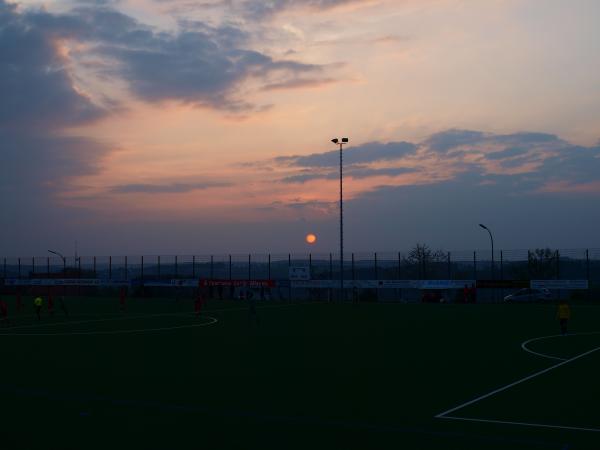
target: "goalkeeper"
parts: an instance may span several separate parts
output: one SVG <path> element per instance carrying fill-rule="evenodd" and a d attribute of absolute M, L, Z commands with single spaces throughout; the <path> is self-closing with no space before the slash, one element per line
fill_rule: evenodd
<path fill-rule="evenodd" d="M 569 319 L 570 321 L 571 315 L 571 311 L 569 306 L 565 300 L 561 300 L 558 307 L 557 314 L 557 318 L 559 321 L 561 333 L 563 336 L 567 335 L 568 329 L 567 330 L 568 324 Z"/>

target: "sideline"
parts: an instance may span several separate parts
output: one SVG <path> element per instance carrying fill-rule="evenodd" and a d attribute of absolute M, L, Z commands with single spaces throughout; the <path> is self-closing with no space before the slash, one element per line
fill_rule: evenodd
<path fill-rule="evenodd" d="M 484 423 L 491 423 L 509 425 L 515 425 L 532 427 L 594 432 L 600 432 L 600 428 L 592 428 L 568 426 L 519 422 L 515 422 L 490 419 L 482 419 L 454 416 L 450 416 L 450 414 L 485 399 L 532 379 L 540 376 L 553 370 L 596 352 L 600 350 L 600 346 L 571 358 L 565 359 L 539 353 L 527 349 L 526 344 L 534 341 L 557 336 L 553 335 L 532 339 L 524 342 L 521 346 L 525 351 L 542 357 L 561 360 L 561 362 L 527 376 L 507 385 L 501 387 L 455 407 L 438 414 L 433 417 L 439 419 L 466 421 Z M 589 335 L 600 334 L 600 332 L 591 332 L 587 333 L 579 333 L 579 335 Z"/>

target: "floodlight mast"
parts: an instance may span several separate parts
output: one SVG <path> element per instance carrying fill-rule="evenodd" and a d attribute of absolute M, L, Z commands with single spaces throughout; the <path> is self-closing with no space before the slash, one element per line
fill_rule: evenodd
<path fill-rule="evenodd" d="M 344 238 L 343 229 L 343 145 L 349 143 L 349 139 L 345 137 L 341 139 L 336 138 L 332 138 L 331 142 L 339 146 L 340 176 L 340 292 L 341 300 L 344 301 L 344 253 L 343 236 Z"/>

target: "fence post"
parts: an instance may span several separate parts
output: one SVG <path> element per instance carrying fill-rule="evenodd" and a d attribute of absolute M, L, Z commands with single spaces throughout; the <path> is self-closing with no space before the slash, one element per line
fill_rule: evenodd
<path fill-rule="evenodd" d="M 174 265 L 175 277 L 176 278 L 178 278 L 178 255 L 175 255 Z"/>
<path fill-rule="evenodd" d="M 309 275 L 311 278 L 312 280 L 312 253 L 309 253 Z"/>
<path fill-rule="evenodd" d="M 21 259 L 19 256 L 18 261 L 18 277 L 20 280 L 21 276 Z"/>
<path fill-rule="evenodd" d="M 193 255 L 192 258 L 192 278 L 195 278 L 196 274 L 195 269 L 195 255 Z"/>
<path fill-rule="evenodd" d="M 142 254 L 141 259 L 141 280 L 143 284 L 144 278 L 144 257 Z M 95 261 L 95 256 L 94 259 Z"/>
<path fill-rule="evenodd" d="M 35 257 L 32 257 L 32 274 L 35 275 Z"/>
<path fill-rule="evenodd" d="M 112 279 L 112 256 L 109 256 L 109 280 Z"/>
<path fill-rule="evenodd" d="M 292 300 L 291 296 L 292 294 L 291 281 L 288 281 L 288 301 L 290 301 Z M 288 254 L 288 274 L 289 274 L 289 272 L 291 265 L 291 254 Z M 289 275 L 288 276 L 288 280 L 289 279 Z"/>
<path fill-rule="evenodd" d="M 214 277 L 214 255 L 211 255 L 210 258 L 210 279 L 212 280 Z"/>
<path fill-rule="evenodd" d="M 268 257 L 268 279 L 270 282 L 271 278 L 271 255 L 269 252 Z"/>
<path fill-rule="evenodd" d="M 251 280 L 251 254 L 249 254 L 248 257 L 248 280 Z"/>
<path fill-rule="evenodd" d="M 556 278 L 557 280 L 560 279 L 560 255 L 558 250 L 556 250 Z"/>
<path fill-rule="evenodd" d="M 448 252 L 447 256 L 448 266 L 448 279 L 450 280 L 452 279 L 451 262 L 451 252 Z"/>
<path fill-rule="evenodd" d="M 590 268 L 589 253 L 589 249 L 586 249 L 586 278 L 588 282 L 588 288 L 587 292 L 588 300 L 590 299 L 591 295 L 590 276 Z"/>
<path fill-rule="evenodd" d="M 374 268 L 375 280 L 378 280 L 378 267 L 377 254 L 378 253 L 374 252 Z M 376 301 L 380 300 L 379 299 L 379 290 L 377 287 L 375 290 L 376 297 Z"/>
<path fill-rule="evenodd" d="M 329 280 L 332 281 L 333 279 L 333 264 L 332 253 L 329 253 Z M 333 292 L 331 286 L 328 291 L 328 301 L 331 302 L 332 300 Z"/>
<path fill-rule="evenodd" d="M 401 280 L 401 254 L 402 253 L 398 252 L 398 268 L 397 266 L 398 272 L 398 280 Z M 400 288 L 398 292 L 399 296 L 399 300 L 403 299 L 402 298 L 402 289 Z"/>
<path fill-rule="evenodd" d="M 503 252 L 501 249 L 500 254 L 500 280 L 502 281 L 504 280 L 503 273 Z M 503 283 L 501 289 L 501 296 L 500 301 L 502 301 L 504 297 L 504 292 Z"/>
<path fill-rule="evenodd" d="M 161 274 L 161 258 L 159 254 L 157 261 L 158 261 L 157 269 L 158 273 L 158 277 L 160 280 Z"/>
<path fill-rule="evenodd" d="M 230 293 L 230 299 L 233 299 L 234 295 L 234 288 L 231 282 L 232 280 L 232 257 L 230 253 L 229 256 L 229 277 L 230 285 L 229 289 Z"/>
<path fill-rule="evenodd" d="M 476 251 L 474 251 L 473 254 L 473 267 L 474 281 L 478 280 L 477 279 L 477 266 Z"/>
<path fill-rule="evenodd" d="M 51 258 L 47 257 L 47 277 L 50 278 L 50 259 Z"/>
<path fill-rule="evenodd" d="M 125 263 L 124 261 L 125 267 L 125 280 L 128 280 L 128 258 L 129 257 L 125 256 Z M 81 273 L 80 266 L 79 268 L 79 272 Z M 79 262 L 81 261 L 80 259 Z"/>
<path fill-rule="evenodd" d="M 351 262 L 352 278 L 353 296 L 353 300 L 356 301 L 357 299 L 355 281 L 355 260 L 354 253 L 352 253 L 351 256 Z"/>

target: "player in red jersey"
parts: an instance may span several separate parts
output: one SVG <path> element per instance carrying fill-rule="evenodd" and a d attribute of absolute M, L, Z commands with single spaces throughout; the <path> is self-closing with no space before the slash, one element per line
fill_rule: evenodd
<path fill-rule="evenodd" d="M 2 325 L 7 326 L 9 325 L 8 316 L 8 305 L 6 301 L 2 300 L 0 300 L 0 321 Z"/>

